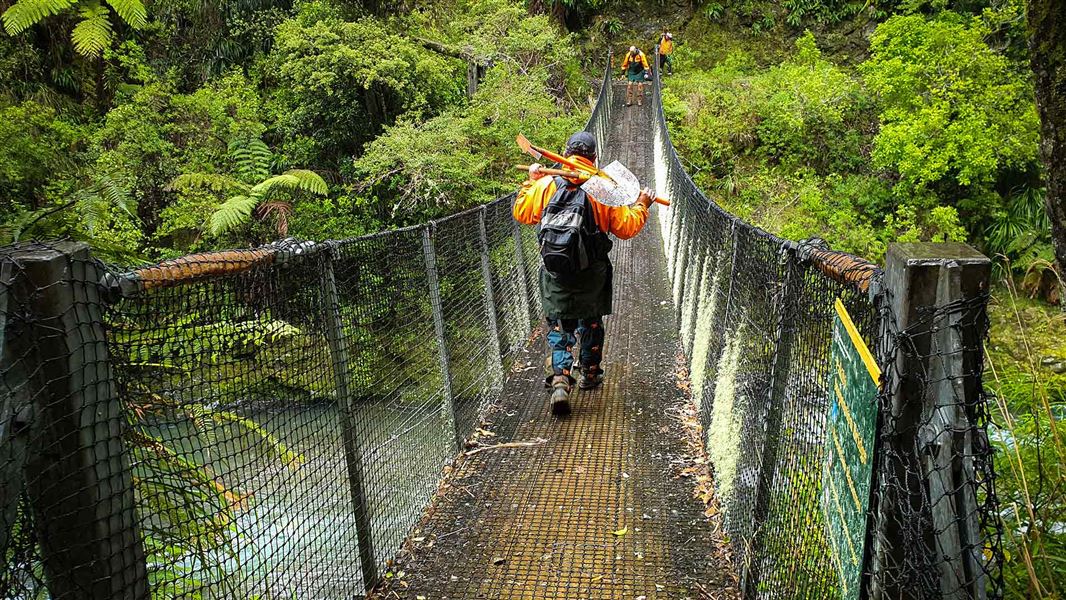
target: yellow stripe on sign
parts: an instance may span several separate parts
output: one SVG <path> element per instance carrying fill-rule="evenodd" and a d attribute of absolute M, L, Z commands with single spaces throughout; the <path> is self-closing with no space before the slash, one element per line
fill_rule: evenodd
<path fill-rule="evenodd" d="M 847 525 L 847 520 L 841 505 L 836 487 L 830 478 L 829 484 L 840 518 L 841 524 L 844 530 L 845 538 L 848 544 L 851 555 L 852 564 L 858 565 L 859 561 L 849 529 Z"/>
<path fill-rule="evenodd" d="M 836 384 L 835 389 L 839 404 L 843 411 L 859 452 L 861 462 L 865 465 L 867 461 L 867 454 L 858 429 L 851 412 L 842 394 L 839 384 Z"/>
<path fill-rule="evenodd" d="M 863 341 L 844 305 L 841 299 L 837 298 L 835 302 L 835 309 L 850 337 L 854 346 L 859 354 L 875 384 L 879 387 L 881 379 L 881 371 L 865 343 Z"/>
<path fill-rule="evenodd" d="M 841 386 L 846 387 L 847 381 L 846 374 L 841 363 L 838 359 L 835 364 L 838 374 L 838 378 L 840 382 Z"/>
<path fill-rule="evenodd" d="M 831 429 L 830 431 L 839 456 L 842 469 L 847 479 L 852 497 L 857 511 L 862 512 L 861 503 L 849 468 L 845 461 L 845 459 L 839 439 L 837 436 L 836 431 Z"/>

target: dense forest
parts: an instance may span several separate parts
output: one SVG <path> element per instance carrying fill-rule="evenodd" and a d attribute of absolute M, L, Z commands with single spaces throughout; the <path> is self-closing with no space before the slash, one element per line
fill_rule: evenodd
<path fill-rule="evenodd" d="M 278 238 L 335 239 L 425 221 L 492 199 L 515 188 L 513 137 L 518 131 L 555 148 L 586 120 L 606 51 L 636 44 L 650 52 L 664 29 L 675 34 L 674 73 L 665 78 L 664 104 L 674 143 L 698 185 L 743 219 L 792 239 L 820 237 L 836 248 L 880 261 L 890 241 L 966 241 L 996 260 L 986 384 L 996 396 L 995 433 L 1008 589 L 1012 598 L 1062 598 L 1066 591 L 1066 451 L 1057 425 L 1066 413 L 1066 328 L 1047 195 L 1025 0 L 751 0 L 622 2 L 618 0 L 409 0 L 401 2 L 317 0 L 0 0 L 0 243 L 59 236 L 88 241 L 106 261 L 129 264 L 218 248 L 258 245 Z"/>

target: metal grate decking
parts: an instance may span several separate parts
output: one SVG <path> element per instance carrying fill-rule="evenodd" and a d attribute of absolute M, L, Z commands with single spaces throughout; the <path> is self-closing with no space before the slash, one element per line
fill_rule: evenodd
<path fill-rule="evenodd" d="M 675 371 L 678 343 L 659 230 L 654 213 L 646 229 L 633 240 L 617 243 L 612 254 L 615 266 L 615 313 L 606 321 L 605 384 L 592 392 L 573 392 L 574 413 L 562 421 L 549 415 L 543 383 L 544 338 L 538 337 L 516 363 L 505 385 L 500 402 L 489 414 L 483 445 L 530 441 L 529 446 L 489 449 L 461 459 L 402 554 L 378 598 L 447 599 L 594 599 L 733 598 L 737 595 L 722 536 L 694 492 L 693 473 L 703 468 L 701 459 L 692 452 L 682 420 L 687 401 Z M 645 181 L 650 181 L 651 100 L 642 107 L 618 107 L 603 163 L 619 159 Z"/>

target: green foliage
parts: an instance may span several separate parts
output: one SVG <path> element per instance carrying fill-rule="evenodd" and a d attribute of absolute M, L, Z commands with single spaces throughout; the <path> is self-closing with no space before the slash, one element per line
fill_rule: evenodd
<path fill-rule="evenodd" d="M 905 188 L 917 191 L 940 182 L 963 186 L 990 184 L 1003 169 L 1023 167 L 1035 159 L 1038 139 L 1037 117 L 1027 79 L 1015 71 L 1005 58 L 989 47 L 983 38 L 989 33 L 979 20 L 968 22 L 947 11 L 932 19 L 917 15 L 893 17 L 879 26 L 871 42 L 871 59 L 860 67 L 866 83 L 879 97 L 881 129 L 875 141 L 872 158 L 877 166 L 897 171 Z"/>
<path fill-rule="evenodd" d="M 1061 582 L 1066 581 L 1066 566 L 1060 558 L 1066 554 L 1066 532 L 1061 528 L 1066 519 L 1066 453 L 1062 425 L 1066 411 L 1066 351 L 1060 341 L 1066 337 L 1066 323 L 1057 309 L 1019 295 L 1010 279 L 1004 279 L 990 307 L 991 341 L 986 347 L 988 366 L 984 384 L 994 393 L 992 439 L 998 451 L 996 457 L 996 489 L 1004 520 L 1005 581 L 1009 598 L 1053 598 L 1062 591 Z"/>
<path fill-rule="evenodd" d="M 273 161 L 273 155 L 260 139 L 234 140 L 229 145 L 230 156 L 237 176 L 212 173 L 189 173 L 178 176 L 171 183 L 168 189 L 177 193 L 179 203 L 198 198 L 196 192 L 206 190 L 217 196 L 227 196 L 211 213 L 207 221 L 207 231 L 214 236 L 222 236 L 247 224 L 256 208 L 264 208 L 260 217 L 275 216 L 277 235 L 284 237 L 288 232 L 288 216 L 292 209 L 292 198 L 303 194 L 322 196 L 328 195 L 328 186 L 321 176 L 309 170 L 292 169 L 278 175 L 269 175 L 269 167 Z"/>
<path fill-rule="evenodd" d="M 524 75 L 512 67 L 501 65 L 490 73 L 466 110 L 448 112 L 422 123 L 406 120 L 389 129 L 371 144 L 354 165 L 356 175 L 363 181 L 360 192 L 379 199 L 376 219 L 406 223 L 416 223 L 486 201 L 514 189 L 514 174 L 509 168 L 514 156 L 513 143 L 517 133 L 522 132 L 544 145 L 560 148 L 569 134 L 581 127 L 582 117 L 566 117 L 543 89 L 546 74 L 542 71 Z"/>
<path fill-rule="evenodd" d="M 390 32 L 374 20 L 366 19 L 355 23 L 327 20 L 308 23 L 289 21 L 278 27 L 273 52 L 264 66 L 266 78 L 275 86 L 272 108 L 282 138 L 287 140 L 283 152 L 290 162 L 315 165 L 325 169 L 337 169 L 385 126 L 404 115 L 414 118 L 435 114 L 460 97 L 457 65 L 403 37 Z"/>
<path fill-rule="evenodd" d="M 111 12 L 114 11 L 125 25 L 135 30 L 143 28 L 147 23 L 147 11 L 140 0 L 107 0 L 108 6 L 101 5 L 98 0 L 17 0 L 1 16 L 5 30 L 11 35 L 16 35 L 52 16 L 73 10 L 81 18 L 70 34 L 75 51 L 80 55 L 92 58 L 99 57 L 111 43 L 113 38 L 113 26 L 111 22 Z"/>

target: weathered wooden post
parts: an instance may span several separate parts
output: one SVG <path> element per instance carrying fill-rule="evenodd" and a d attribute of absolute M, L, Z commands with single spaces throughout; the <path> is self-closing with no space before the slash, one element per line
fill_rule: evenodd
<path fill-rule="evenodd" d="M 334 266 L 337 253 L 336 243 L 327 243 L 323 249 L 320 288 L 324 312 L 324 323 L 332 361 L 337 406 L 341 416 L 342 438 L 355 519 L 361 571 L 365 588 L 369 591 L 378 581 L 377 560 L 373 542 L 373 531 L 370 519 L 370 508 L 366 491 L 362 452 L 356 435 L 355 418 L 356 410 L 351 382 L 351 365 L 340 307 L 340 299 L 337 287 Z"/>
<path fill-rule="evenodd" d="M 886 372 L 888 406 L 881 406 L 880 456 L 887 458 L 878 468 L 876 485 L 878 489 L 871 539 L 869 597 L 874 600 L 916 597 L 917 591 L 909 579 L 891 574 L 903 564 L 933 570 L 941 598 L 962 600 L 985 598 L 987 585 L 979 520 L 975 458 L 989 453 L 986 434 L 975 426 L 975 407 L 982 401 L 980 380 L 983 357 L 983 337 L 987 327 L 986 307 L 991 261 L 965 244 L 906 243 L 889 245 L 884 278 L 888 316 L 883 326 L 881 362 Z"/>
<path fill-rule="evenodd" d="M 456 447 L 461 451 L 464 445 L 464 441 L 454 402 L 450 376 L 449 358 L 444 321 L 435 248 L 433 237 L 434 224 L 432 222 L 423 228 L 423 249 L 426 266 L 428 291 L 433 317 L 434 327 L 439 353 L 439 362 L 442 379 L 442 402 L 445 414 L 450 416 L 450 422 L 455 440 Z"/>
<path fill-rule="evenodd" d="M 13 249 L 8 259 L 19 267 L 12 275 L 11 303 L 28 308 L 32 319 L 23 333 L 34 351 L 35 367 L 24 382 L 32 420 L 25 447 L 24 481 L 36 528 L 46 584 L 52 599 L 147 599 L 149 595 L 145 557 L 137 519 L 132 478 L 123 436 L 127 426 L 111 370 L 104 330 L 103 303 L 98 282 L 103 274 L 84 243 L 61 242 L 48 246 L 29 246 Z"/>

